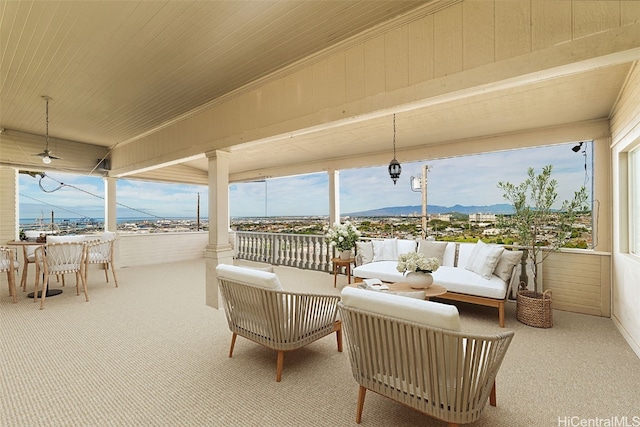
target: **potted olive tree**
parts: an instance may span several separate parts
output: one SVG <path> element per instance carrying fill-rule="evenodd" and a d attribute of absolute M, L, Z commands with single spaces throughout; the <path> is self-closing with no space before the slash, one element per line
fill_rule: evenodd
<path fill-rule="evenodd" d="M 519 321 L 531 326 L 548 328 L 552 326 L 552 306 L 551 291 L 539 292 L 537 287 L 539 267 L 550 254 L 565 245 L 571 237 L 572 226 L 578 214 L 586 212 L 588 208 L 586 202 L 588 197 L 584 185 L 575 193 L 572 200 L 565 200 L 559 209 L 554 209 L 557 197 L 557 181 L 551 178 L 552 172 L 552 164 L 544 167 L 541 173 L 536 175 L 533 168 L 529 168 L 527 178 L 521 183 L 517 185 L 507 182 L 499 182 L 498 187 L 504 192 L 503 197 L 513 205 L 514 215 L 503 219 L 503 227 L 507 227 L 515 236 L 520 246 L 528 251 L 528 260 L 533 272 L 533 290 L 528 290 L 528 283 L 520 283 L 517 295 L 517 317 Z"/>

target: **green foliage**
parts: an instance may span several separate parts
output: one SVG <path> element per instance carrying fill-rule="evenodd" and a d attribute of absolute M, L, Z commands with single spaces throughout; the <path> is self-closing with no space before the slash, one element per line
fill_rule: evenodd
<path fill-rule="evenodd" d="M 533 168 L 528 168 L 528 177 L 521 183 L 516 185 L 508 182 L 499 182 L 498 186 L 503 192 L 503 197 L 513 205 L 515 213 L 511 216 L 502 218 L 500 227 L 509 227 L 517 237 L 517 243 L 526 248 L 533 267 L 534 283 L 537 283 L 538 267 L 550 253 L 564 246 L 570 240 L 572 233 L 571 226 L 579 213 L 586 211 L 587 192 L 584 186 L 574 193 L 573 199 L 564 201 L 559 211 L 553 209 L 557 196 L 557 181 L 551 178 L 552 170 L 552 164 L 544 167 L 541 173 L 536 175 Z M 556 232 L 551 231 L 551 225 L 555 225 Z"/>

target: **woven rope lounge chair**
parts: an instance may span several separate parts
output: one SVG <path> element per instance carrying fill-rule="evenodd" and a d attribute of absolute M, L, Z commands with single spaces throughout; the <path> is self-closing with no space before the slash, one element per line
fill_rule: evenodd
<path fill-rule="evenodd" d="M 473 422 L 479 418 L 489 398 L 491 405 L 496 406 L 495 378 L 513 336 L 512 331 L 494 335 L 481 335 L 459 332 L 460 326 L 457 308 L 453 306 L 372 291 L 346 287 L 343 291 L 339 308 L 345 331 L 353 376 L 360 386 L 357 405 L 356 424 L 361 422 L 366 392 L 370 390 L 438 419 L 447 422 L 450 427 Z"/>
<path fill-rule="evenodd" d="M 337 318 L 337 305 L 340 300 L 339 296 L 284 292 L 275 273 L 228 265 L 218 265 L 216 270 L 224 303 L 224 307 L 229 327 L 233 334 L 229 354 L 230 358 L 238 335 L 277 351 L 277 364 L 276 381 L 281 382 L 284 360 L 284 352 L 294 350 L 335 332 L 337 341 L 338 351 L 342 352 L 342 338 L 341 323 Z"/>

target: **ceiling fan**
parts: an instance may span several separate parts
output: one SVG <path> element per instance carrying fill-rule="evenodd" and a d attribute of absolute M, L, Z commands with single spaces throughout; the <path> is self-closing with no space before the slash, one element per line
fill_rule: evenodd
<path fill-rule="evenodd" d="M 36 156 L 40 156 L 44 164 L 50 164 L 52 160 L 58 160 L 62 158 L 53 155 L 49 149 L 49 137 L 48 133 L 49 123 L 49 102 L 52 98 L 45 96 L 41 96 L 46 102 L 46 134 L 45 132 L 46 143 L 44 151 L 35 155 Z"/>

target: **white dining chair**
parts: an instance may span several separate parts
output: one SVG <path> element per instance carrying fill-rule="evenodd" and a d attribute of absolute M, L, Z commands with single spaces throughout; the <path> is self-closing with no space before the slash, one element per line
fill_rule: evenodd
<path fill-rule="evenodd" d="M 44 275 L 42 292 L 40 297 L 41 301 L 40 309 L 43 309 L 49 281 L 51 275 L 62 275 L 70 273 L 75 273 L 76 277 L 76 287 L 77 295 L 80 295 L 80 284 L 81 282 L 87 303 L 89 298 L 84 273 L 86 258 L 86 242 L 64 242 L 62 243 L 48 243 L 42 247 L 38 247 L 35 252 L 37 262 L 41 271 Z M 39 277 L 37 277 L 34 293 L 34 301 L 36 301 L 39 295 Z"/>
<path fill-rule="evenodd" d="M 104 232 L 102 238 L 98 240 L 89 241 L 87 245 L 87 268 L 85 268 L 85 281 L 87 280 L 89 264 L 101 264 L 104 269 L 106 282 L 109 282 L 108 273 L 110 269 L 115 283 L 115 287 L 119 287 L 115 270 L 114 257 L 114 245 L 116 238 L 116 233 L 112 232 Z"/>
<path fill-rule="evenodd" d="M 16 273 L 18 270 L 18 262 L 16 258 L 14 250 L 10 248 L 4 247 L 0 247 L 0 272 L 2 273 L 6 272 L 8 281 L 9 293 L 12 298 L 14 303 L 18 302 L 17 301 L 17 296 L 15 280 L 16 278 Z"/>

